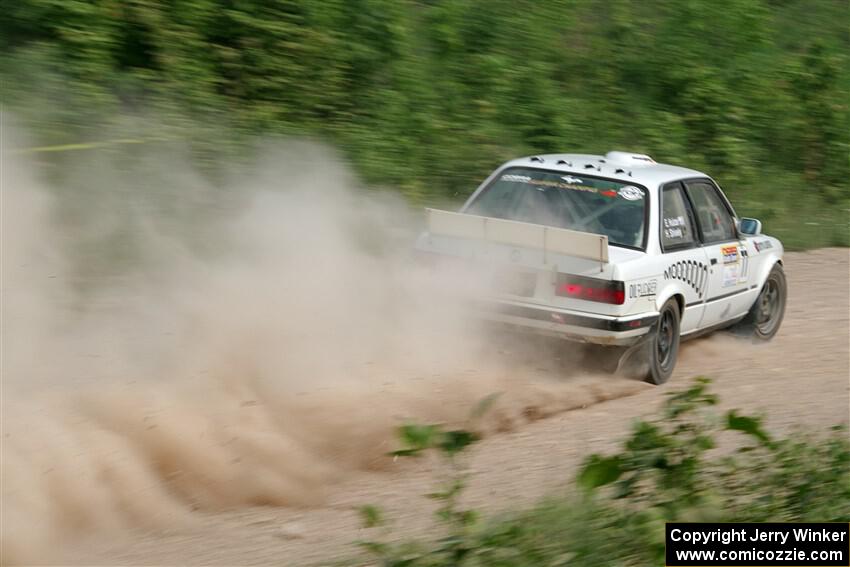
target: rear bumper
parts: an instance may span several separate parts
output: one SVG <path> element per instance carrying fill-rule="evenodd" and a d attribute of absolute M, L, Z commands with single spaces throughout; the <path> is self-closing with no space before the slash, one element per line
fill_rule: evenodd
<path fill-rule="evenodd" d="M 486 320 L 526 329 L 530 331 L 557 336 L 575 341 L 614 346 L 628 346 L 633 344 L 646 334 L 658 318 L 658 313 L 645 313 L 620 317 L 613 317 L 512 302 L 489 302 L 480 309 L 480 315 Z"/>

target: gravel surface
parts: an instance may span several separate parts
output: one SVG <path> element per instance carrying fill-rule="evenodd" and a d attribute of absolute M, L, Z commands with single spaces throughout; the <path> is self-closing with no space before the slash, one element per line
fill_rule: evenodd
<path fill-rule="evenodd" d="M 549 404 L 540 396 L 528 398 L 521 414 L 527 418 L 489 436 L 473 449 L 468 459 L 474 478 L 466 496 L 470 504 L 489 513 L 531 505 L 535 500 L 569 486 L 579 461 L 590 452 L 610 450 L 620 442 L 634 419 L 652 412 L 670 390 L 685 385 L 693 375 L 711 376 L 723 407 L 766 414 L 768 428 L 781 433 L 800 427 L 817 431 L 849 420 L 850 324 L 848 320 L 848 249 L 826 249 L 786 255 L 785 265 L 790 288 L 788 307 L 782 329 L 772 342 L 757 346 L 721 333 L 685 343 L 675 375 L 667 386 L 657 387 L 596 376 L 596 391 L 586 377 L 565 376 L 563 380 L 579 380 L 586 395 L 575 404 Z M 66 563 L 112 565 L 288 565 L 325 564 L 358 554 L 352 541 L 384 535 L 362 529 L 355 508 L 365 504 L 378 504 L 391 521 L 393 537 L 426 537 L 433 532 L 432 503 L 422 497 L 439 478 L 440 468 L 427 459 L 420 462 L 399 461 L 384 470 L 346 474 L 329 487 L 323 504 L 302 508 L 253 507 L 215 513 L 197 513 L 189 524 L 93 538 L 66 557 Z"/>

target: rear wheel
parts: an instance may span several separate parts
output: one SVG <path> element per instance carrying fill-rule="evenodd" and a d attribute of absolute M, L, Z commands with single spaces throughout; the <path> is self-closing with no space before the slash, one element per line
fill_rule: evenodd
<path fill-rule="evenodd" d="M 680 345 L 680 316 L 678 302 L 674 299 L 670 299 L 663 306 L 660 312 L 658 320 L 650 332 L 650 336 L 647 342 L 649 367 L 644 378 L 647 382 L 658 385 L 665 383 L 671 376 L 676 364 Z"/>
<path fill-rule="evenodd" d="M 787 281 L 781 265 L 775 264 L 765 282 L 756 300 L 748 313 L 739 326 L 741 333 L 749 335 L 758 340 L 770 340 L 778 331 L 784 317 L 787 295 Z"/>

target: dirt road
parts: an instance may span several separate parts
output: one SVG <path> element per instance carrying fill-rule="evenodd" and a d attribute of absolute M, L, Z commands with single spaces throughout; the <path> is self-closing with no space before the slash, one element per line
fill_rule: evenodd
<path fill-rule="evenodd" d="M 769 428 L 783 432 L 798 426 L 816 430 L 847 421 L 850 410 L 850 336 L 848 316 L 848 249 L 829 249 L 787 255 L 786 266 L 790 288 L 788 308 L 783 328 L 770 344 L 753 346 L 722 334 L 686 342 L 677 371 L 669 385 L 659 388 L 601 377 L 563 375 L 560 380 L 573 383 L 570 403 L 566 396 L 555 404 L 543 394 L 528 396 L 501 433 L 492 434 L 473 450 L 469 463 L 474 475 L 468 497 L 470 504 L 491 513 L 528 504 L 569 484 L 578 461 L 590 452 L 610 449 L 618 443 L 634 418 L 651 412 L 669 391 L 696 375 L 710 375 L 724 407 L 766 413 Z M 366 504 L 379 505 L 391 521 L 394 537 L 426 536 L 432 528 L 431 503 L 422 496 L 436 480 L 437 471 L 427 462 L 398 462 L 386 470 L 352 473 L 336 480 L 320 506 L 300 508 L 257 507 L 198 514 L 187 524 L 111 535 L 89 541 L 66 556 L 66 563 L 113 565 L 249 565 L 260 564 L 293 565 L 325 563 L 357 553 L 352 541 L 373 535 L 360 528 L 356 507 Z M 514 376 L 519 392 L 527 377 Z"/>

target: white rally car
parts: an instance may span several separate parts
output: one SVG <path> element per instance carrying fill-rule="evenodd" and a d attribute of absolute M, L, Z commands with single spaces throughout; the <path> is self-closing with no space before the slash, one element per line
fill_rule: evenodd
<path fill-rule="evenodd" d="M 787 294 L 782 245 L 777 239 L 762 234 L 759 220 L 738 217 L 715 181 L 699 171 L 657 163 L 648 156 L 614 151 L 605 155 L 563 154 L 534 156 L 512 160 L 491 173 L 457 213 L 428 209 L 428 229 L 416 241 L 419 252 L 453 257 L 483 273 L 496 274 L 487 292 L 482 313 L 490 319 L 518 327 L 590 343 L 626 347 L 624 359 L 640 362 L 640 375 L 654 384 L 664 383 L 675 367 L 681 337 L 690 337 L 734 324 L 759 340 L 773 338 L 783 319 Z"/>

